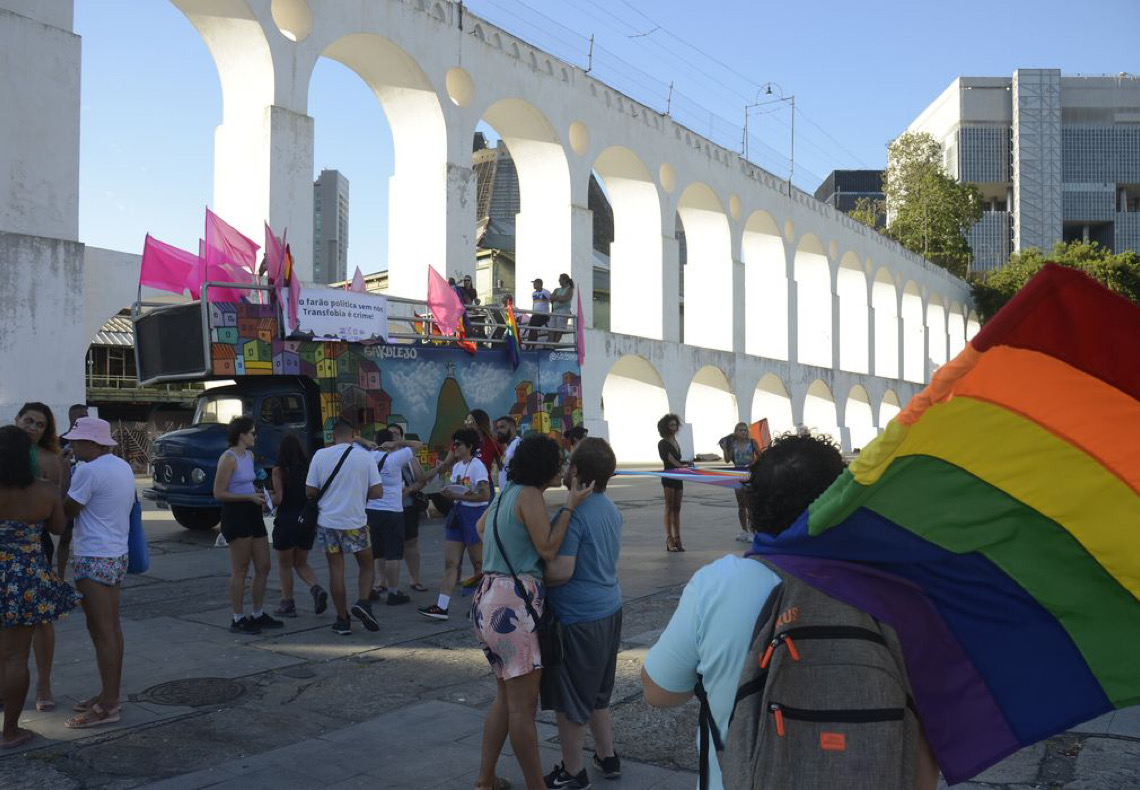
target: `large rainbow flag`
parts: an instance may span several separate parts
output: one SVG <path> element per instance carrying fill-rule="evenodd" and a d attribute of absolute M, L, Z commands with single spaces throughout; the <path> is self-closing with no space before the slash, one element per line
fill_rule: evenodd
<path fill-rule="evenodd" d="M 1140 702 L 1140 309 L 1078 271 L 1048 264 L 930 383 L 793 526 L 778 536 L 758 536 L 752 550 L 834 596 L 853 604 L 894 627 L 901 639 L 916 703 L 928 739 L 948 782 L 965 781 L 1014 751 L 1116 708 Z"/>

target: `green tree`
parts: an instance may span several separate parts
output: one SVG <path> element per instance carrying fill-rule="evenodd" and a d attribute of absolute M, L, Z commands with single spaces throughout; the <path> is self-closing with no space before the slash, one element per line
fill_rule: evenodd
<path fill-rule="evenodd" d="M 1013 253 L 1006 265 L 987 274 L 985 278 L 972 284 L 974 300 L 983 321 L 988 320 L 1049 261 L 1083 271 L 1110 289 L 1140 304 L 1140 255 L 1133 251 L 1115 253 L 1093 241 L 1058 242 L 1048 256 L 1037 248 L 1029 248 L 1019 253 Z"/>
<path fill-rule="evenodd" d="M 880 216 L 883 210 L 881 201 L 876 201 L 869 198 L 858 198 L 856 201 L 856 206 L 852 211 L 848 212 L 849 216 L 859 222 L 873 229 L 878 229 Z"/>
<path fill-rule="evenodd" d="M 888 218 L 887 235 L 912 251 L 964 278 L 973 255 L 965 234 L 982 217 L 982 201 L 980 193 L 974 185 L 957 183 L 945 173 L 942 164 L 942 147 L 929 133 L 906 132 L 891 143 L 888 152 L 888 165 L 884 178 L 884 192 Z"/>

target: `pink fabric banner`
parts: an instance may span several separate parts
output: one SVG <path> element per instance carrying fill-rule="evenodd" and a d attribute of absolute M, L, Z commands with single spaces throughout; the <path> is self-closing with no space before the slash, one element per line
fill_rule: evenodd
<path fill-rule="evenodd" d="M 580 368 L 584 365 L 585 357 L 584 324 L 581 298 L 580 291 L 577 291 L 577 312 L 575 318 L 577 355 Z"/>
<path fill-rule="evenodd" d="M 183 293 L 187 286 L 187 282 L 197 275 L 199 258 L 194 254 L 161 242 L 147 234 L 144 243 L 139 281 L 140 285 L 179 294 Z"/>
<path fill-rule="evenodd" d="M 280 240 L 274 235 L 269 225 L 265 223 L 264 229 L 265 237 L 266 274 L 270 282 L 280 288 L 281 284 L 284 262 L 284 235 Z"/>
<path fill-rule="evenodd" d="M 300 284 L 295 268 L 295 262 L 292 256 L 290 246 L 285 244 L 285 267 L 289 287 L 287 316 L 288 332 L 296 331 L 299 321 L 299 302 Z"/>
<path fill-rule="evenodd" d="M 261 247 L 243 235 L 207 208 L 206 213 L 205 232 L 206 264 L 235 264 L 248 270 L 251 274 L 255 274 L 257 269 L 256 253 Z"/>
<path fill-rule="evenodd" d="M 438 325 L 443 334 L 454 335 L 456 331 L 464 311 L 462 303 L 453 289 L 447 282 L 433 267 L 429 265 L 428 274 L 428 290 L 427 303 L 433 317 L 434 322 Z"/>
<path fill-rule="evenodd" d="M 359 267 L 355 267 L 355 272 L 350 285 L 349 290 L 359 293 L 367 293 L 367 288 L 365 280 Z"/>

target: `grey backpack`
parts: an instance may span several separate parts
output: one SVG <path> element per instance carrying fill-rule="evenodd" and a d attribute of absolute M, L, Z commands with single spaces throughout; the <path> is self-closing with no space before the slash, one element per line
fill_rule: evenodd
<path fill-rule="evenodd" d="M 740 678 L 726 739 L 721 739 L 701 684 L 695 689 L 701 704 L 700 769 L 702 790 L 708 787 L 709 736 L 717 750 L 725 790 L 743 788 L 789 790 L 908 790 L 913 787 L 919 731 L 900 646 L 894 631 L 858 609 L 828 596 L 767 562 L 763 563 L 781 578 L 759 616 Z"/>

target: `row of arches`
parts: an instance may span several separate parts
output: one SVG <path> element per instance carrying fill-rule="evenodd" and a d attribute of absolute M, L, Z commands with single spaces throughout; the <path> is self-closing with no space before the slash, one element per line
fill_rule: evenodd
<path fill-rule="evenodd" d="M 486 53 L 460 62 L 429 43 L 433 36 L 399 35 L 401 3 L 384 6 L 392 17 L 384 27 L 363 10 L 338 12 L 339 24 L 312 25 L 311 34 L 295 21 L 304 2 L 289 2 L 295 12 L 274 14 L 274 23 L 291 43 L 266 47 L 267 28 L 261 46 L 234 48 L 231 34 L 190 0 L 174 0 L 199 28 L 222 74 L 225 114 L 217 142 L 219 162 L 238 163 L 240 142 L 264 116 L 254 105 L 290 100 L 294 112 L 306 113 L 312 69 L 320 57 L 338 61 L 360 77 L 374 94 L 392 132 L 394 171 L 387 185 L 389 290 L 396 295 L 423 298 L 428 264 L 473 266 L 472 178 L 456 175 L 472 168 L 471 138 L 480 123 L 491 127 L 509 151 L 518 177 L 519 204 L 514 217 L 514 288 L 517 303 L 529 306 L 531 279 L 571 272 L 583 290 L 593 281 L 589 234 L 574 217 L 585 208 L 590 174 L 603 185 L 612 206 L 614 226 L 609 258 L 611 331 L 853 372 L 918 382 L 965 343 L 976 321 L 961 303 L 965 289 L 919 272 L 900 277 L 908 258 L 881 245 L 884 261 L 873 262 L 859 236 L 821 212 L 791 208 L 779 218 L 761 207 L 777 193 L 758 188 L 740 196 L 720 170 L 679 172 L 668 157 L 681 157 L 692 135 L 676 125 L 645 147 L 634 130 L 599 114 L 582 87 L 600 99 L 605 86 L 567 73 L 546 73 L 534 60 L 528 77 L 525 58 L 512 57 L 509 72 L 495 59 L 508 51 L 503 37 L 477 26 L 467 32 Z M 239 213 L 259 210 L 232 180 L 220 186 Z M 254 19 L 244 0 L 220 0 L 211 7 L 233 7 L 233 18 Z M 684 262 L 679 260 L 674 227 L 684 232 Z M 648 125 L 650 117 L 630 104 L 628 115 Z M 558 84 L 543 92 L 535 82 L 553 77 Z M 235 49 L 245 53 L 239 64 L 232 61 Z M 935 293 L 944 284 L 952 299 Z"/>
<path fill-rule="evenodd" d="M 601 410 L 614 451 L 623 462 L 657 460 L 657 420 L 669 411 L 679 414 L 691 433 L 692 447 L 695 454 L 719 454 L 718 442 L 738 421 L 753 422 L 766 418 L 773 436 L 803 427 L 832 436 L 847 452 L 864 447 L 901 410 L 897 392 L 889 388 L 875 400 L 864 386 L 856 383 L 838 400 L 826 382 L 817 378 L 798 394 L 777 373 L 763 373 L 752 392 L 736 394 L 724 372 L 711 364 L 700 368 L 692 377 L 683 393 L 675 392 L 672 397 L 656 367 L 643 356 L 629 354 L 616 360 L 603 382 Z"/>

